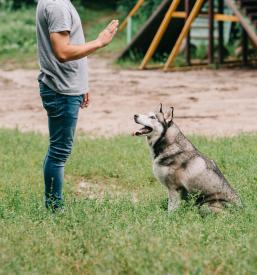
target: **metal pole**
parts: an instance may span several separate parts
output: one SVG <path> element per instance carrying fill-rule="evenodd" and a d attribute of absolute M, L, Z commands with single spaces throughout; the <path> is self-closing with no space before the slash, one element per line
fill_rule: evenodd
<path fill-rule="evenodd" d="M 224 58 L 223 54 L 224 50 L 224 25 L 223 21 L 219 21 L 218 23 L 219 39 L 218 48 L 218 52 L 219 64 L 222 64 L 224 62 Z M 218 12 L 221 14 L 225 13 L 224 12 L 224 0 L 218 0 Z"/>
<path fill-rule="evenodd" d="M 209 64 L 213 64 L 214 62 L 214 7 L 213 0 L 208 0 L 208 6 L 209 24 L 209 38 L 208 55 L 208 62 Z"/>
<path fill-rule="evenodd" d="M 189 30 L 186 41 L 186 62 L 189 67 L 191 64 L 191 50 L 190 45 L 191 39 L 190 34 L 190 30 Z M 190 11 L 190 0 L 185 0 L 185 8 L 186 14 L 185 23 L 188 17 L 189 17 Z"/>
<path fill-rule="evenodd" d="M 243 27 L 242 30 L 242 53 L 243 61 L 243 65 L 246 66 L 248 65 L 248 37 L 247 33 Z"/>

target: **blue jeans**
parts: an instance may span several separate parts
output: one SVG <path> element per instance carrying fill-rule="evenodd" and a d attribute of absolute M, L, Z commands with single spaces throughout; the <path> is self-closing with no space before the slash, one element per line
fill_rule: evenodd
<path fill-rule="evenodd" d="M 78 116 L 80 105 L 83 99 L 83 95 L 76 96 L 62 95 L 52 90 L 42 82 L 39 82 L 40 94 L 43 104 L 48 116 L 49 140 L 49 147 L 44 162 L 43 166 L 45 189 L 45 203 L 46 207 L 55 210 L 63 205 L 62 189 L 64 178 L 64 168 L 66 161 L 71 153 Z"/>

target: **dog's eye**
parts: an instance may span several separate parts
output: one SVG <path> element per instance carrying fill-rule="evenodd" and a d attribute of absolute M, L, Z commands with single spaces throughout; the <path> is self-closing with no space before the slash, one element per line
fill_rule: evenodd
<path fill-rule="evenodd" d="M 156 117 L 154 116 L 150 116 L 151 119 L 156 119 Z"/>

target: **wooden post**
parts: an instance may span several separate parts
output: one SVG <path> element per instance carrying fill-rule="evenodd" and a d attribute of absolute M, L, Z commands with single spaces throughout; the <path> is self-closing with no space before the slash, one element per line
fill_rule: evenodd
<path fill-rule="evenodd" d="M 180 36 L 179 36 L 175 45 L 164 67 L 164 71 L 167 71 L 169 67 L 173 62 L 177 55 L 179 51 L 179 49 L 183 41 L 188 33 L 190 29 L 191 25 L 198 14 L 205 0 L 197 0 L 186 22 L 181 32 Z"/>
<path fill-rule="evenodd" d="M 218 52 L 219 64 L 223 64 L 224 58 L 223 54 L 224 50 L 224 25 L 223 21 L 219 21 L 218 24 L 219 39 L 218 44 Z M 225 13 L 224 12 L 224 0 L 218 0 L 218 12 L 221 14 Z"/>
<path fill-rule="evenodd" d="M 209 24 L 209 36 L 208 53 L 208 62 L 209 64 L 213 64 L 214 62 L 214 5 L 213 0 L 208 0 L 208 6 Z"/>
<path fill-rule="evenodd" d="M 242 51 L 243 65 L 246 66 L 248 65 L 248 37 L 247 33 L 243 27 L 242 28 Z"/>
<path fill-rule="evenodd" d="M 139 68 L 142 69 L 144 69 L 152 57 L 156 50 L 167 28 L 173 15 L 173 14 L 176 10 L 180 2 L 180 0 L 173 0 L 162 22 L 151 44 L 141 64 Z"/>
<path fill-rule="evenodd" d="M 132 17 L 137 12 L 144 2 L 146 0 L 138 0 L 138 2 L 136 4 L 125 19 L 120 25 L 119 30 L 120 31 L 122 31 L 124 29 L 128 22 L 128 19 Z"/>
<path fill-rule="evenodd" d="M 191 64 L 191 49 L 190 45 L 191 41 L 190 36 L 190 29 L 187 36 L 186 45 L 186 62 L 189 67 Z M 190 0 L 185 0 L 185 8 L 186 14 L 185 23 L 188 17 L 189 17 L 190 11 Z"/>

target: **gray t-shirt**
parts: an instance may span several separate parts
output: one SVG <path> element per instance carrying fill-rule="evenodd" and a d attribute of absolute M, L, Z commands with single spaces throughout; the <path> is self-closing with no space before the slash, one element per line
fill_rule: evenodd
<path fill-rule="evenodd" d="M 52 49 L 50 39 L 50 33 L 56 32 L 69 31 L 70 33 L 70 44 L 75 45 L 80 45 L 85 43 L 85 39 L 80 18 L 75 8 L 69 0 L 39 0 L 38 3 L 36 15 L 37 38 L 38 48 L 38 54 L 40 69 L 40 73 L 38 79 L 55 91 L 62 94 L 73 95 L 81 95 L 88 91 L 88 77 L 87 58 L 83 58 L 78 60 L 61 63 L 55 56 Z"/>

